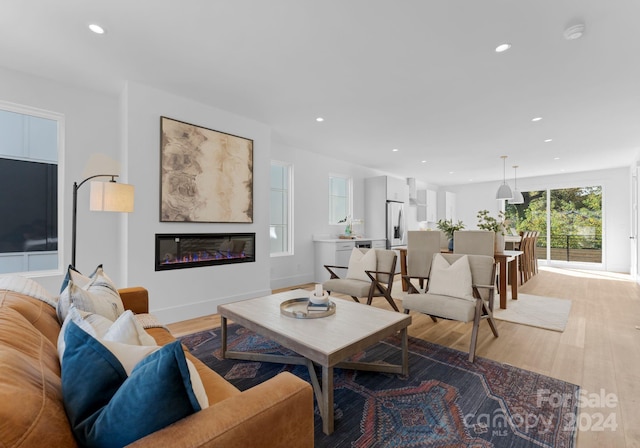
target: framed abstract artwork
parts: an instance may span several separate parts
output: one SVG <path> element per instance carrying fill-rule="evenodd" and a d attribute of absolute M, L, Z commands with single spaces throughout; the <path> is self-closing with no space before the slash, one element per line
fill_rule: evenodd
<path fill-rule="evenodd" d="M 160 222 L 253 223 L 253 140 L 201 127 L 165 117 L 161 117 L 160 129 L 161 133 Z"/>

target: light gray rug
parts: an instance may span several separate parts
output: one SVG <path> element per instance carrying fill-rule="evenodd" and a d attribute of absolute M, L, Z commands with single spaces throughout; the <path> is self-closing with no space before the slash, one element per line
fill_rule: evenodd
<path fill-rule="evenodd" d="M 571 308 L 571 300 L 543 296 L 539 296 L 519 293 L 517 301 L 509 299 L 507 303 L 507 309 L 494 308 L 494 316 L 496 319 L 521 324 L 562 332 L 565 330 Z"/>

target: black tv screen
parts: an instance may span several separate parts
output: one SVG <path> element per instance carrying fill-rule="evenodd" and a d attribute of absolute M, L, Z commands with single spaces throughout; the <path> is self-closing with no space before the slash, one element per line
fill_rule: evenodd
<path fill-rule="evenodd" d="M 0 221 L 0 253 L 17 252 L 48 251 L 57 250 L 57 164 L 17 160 L 0 158 L 0 210 L 2 214 Z"/>

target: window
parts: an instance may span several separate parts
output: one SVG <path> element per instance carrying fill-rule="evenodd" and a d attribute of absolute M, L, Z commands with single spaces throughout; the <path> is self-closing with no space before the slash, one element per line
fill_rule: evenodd
<path fill-rule="evenodd" d="M 540 232 L 538 239 L 538 258 L 555 261 L 594 263 L 602 263 L 602 186 L 589 186 L 587 187 L 544 190 L 523 193 L 525 203 L 517 205 L 507 204 L 507 217 L 518 231 L 535 230 Z"/>
<path fill-rule="evenodd" d="M 293 253 L 292 242 L 292 173 L 293 169 L 291 165 L 280 162 L 272 161 L 271 166 L 270 228 L 270 253 L 272 256 L 283 255 L 289 255 Z"/>
<path fill-rule="evenodd" d="M 59 179 L 58 155 L 62 141 L 63 117 L 57 114 L 0 102 L 0 190 L 8 194 L 0 194 L 0 208 L 3 212 L 3 224 L 0 228 L 0 274 L 57 270 L 61 263 L 61 255 L 58 251 L 58 230 L 62 221 L 58 205 Z"/>
<path fill-rule="evenodd" d="M 342 224 L 347 223 L 352 214 L 352 182 L 351 178 L 335 175 L 330 175 L 329 180 L 329 224 Z"/>

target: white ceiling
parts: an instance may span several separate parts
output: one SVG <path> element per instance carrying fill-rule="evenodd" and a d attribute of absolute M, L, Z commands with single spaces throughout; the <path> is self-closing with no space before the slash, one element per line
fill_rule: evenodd
<path fill-rule="evenodd" d="M 502 179 L 502 155 L 507 155 L 507 177 L 513 178 L 512 165 L 519 165 L 518 178 L 630 165 L 640 148 L 640 25 L 640 0 L 87 0 L 5 0 L 0 9 L 0 66 L 116 94 L 126 80 L 141 82 L 271 125 L 276 143 L 321 153 L 398 175 L 446 185 Z M 565 41 L 563 31 L 574 23 L 584 23 L 587 29 L 581 40 Z M 88 30 L 88 23 L 100 23 L 108 32 L 99 37 Z M 506 41 L 513 45 L 508 52 L 497 54 L 494 47 Z M 215 129 L 217 123 L 196 123 Z M 544 119 L 535 123 L 530 120 L 538 115 Z"/>

